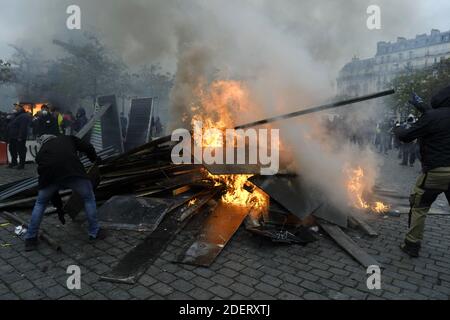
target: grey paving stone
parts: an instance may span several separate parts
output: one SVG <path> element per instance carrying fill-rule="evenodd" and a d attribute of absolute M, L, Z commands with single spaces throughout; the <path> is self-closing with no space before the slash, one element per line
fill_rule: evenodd
<path fill-rule="evenodd" d="M 240 283 L 244 283 L 251 286 L 254 286 L 260 282 L 260 281 L 254 278 L 250 277 L 246 275 L 240 274 L 242 275 L 237 276 L 234 280 Z"/>
<path fill-rule="evenodd" d="M 151 290 L 155 292 L 157 294 L 162 296 L 166 296 L 173 292 L 174 290 L 174 289 L 166 284 L 162 283 L 157 283 L 151 286 Z"/>
<path fill-rule="evenodd" d="M 255 289 L 242 283 L 238 283 L 236 282 L 229 286 L 229 288 L 232 290 L 245 297 L 249 297 L 255 290 Z"/>
<path fill-rule="evenodd" d="M 0 296 L 0 300 L 20 300 L 20 297 L 15 294 L 11 292 L 8 292 L 8 293 L 1 295 Z"/>
<path fill-rule="evenodd" d="M 273 296 L 277 295 L 280 291 L 281 290 L 271 285 L 263 283 L 259 283 L 259 284 L 255 286 L 255 289 L 259 289 L 258 290 L 267 294 Z"/>
<path fill-rule="evenodd" d="M 155 278 L 159 281 L 163 282 L 167 284 L 169 284 L 176 280 L 178 278 L 175 275 L 168 272 L 163 272 L 159 274 L 157 274 L 159 275 Z"/>
<path fill-rule="evenodd" d="M 219 297 L 225 299 L 230 297 L 233 293 L 231 290 L 223 286 L 219 285 L 215 285 L 211 287 L 208 290 Z"/>
<path fill-rule="evenodd" d="M 128 291 L 131 295 L 139 299 L 146 299 L 153 295 L 153 292 L 147 288 L 141 285 L 137 285 Z"/>
<path fill-rule="evenodd" d="M 141 276 L 138 282 L 143 285 L 143 286 L 148 287 L 158 282 L 156 279 L 148 275 L 144 275 L 142 276 Z"/>
<path fill-rule="evenodd" d="M 393 282 L 393 286 L 394 285 L 401 288 L 413 291 L 417 290 L 418 287 L 416 285 L 406 281 L 394 280 Z"/>
<path fill-rule="evenodd" d="M 131 296 L 126 290 L 116 288 L 107 293 L 106 294 L 109 299 L 116 300 L 128 300 L 132 297 Z"/>
<path fill-rule="evenodd" d="M 87 294 L 83 296 L 82 295 L 82 300 L 108 300 L 108 298 L 104 295 L 98 292 L 92 291 Z"/>
<path fill-rule="evenodd" d="M 215 284 L 214 282 L 205 278 L 198 276 L 189 281 L 193 284 L 193 285 L 203 289 L 206 289 L 210 287 Z"/>
<path fill-rule="evenodd" d="M 56 285 L 45 289 L 45 294 L 51 299 L 59 299 L 68 294 L 69 294 L 69 290 L 66 288 L 60 285 Z"/>
<path fill-rule="evenodd" d="M 32 281 L 37 288 L 44 290 L 49 287 L 51 287 L 57 284 L 53 277 L 47 276 L 45 276 Z"/>
<path fill-rule="evenodd" d="M 27 300 L 38 300 L 43 299 L 47 296 L 42 291 L 36 288 L 32 288 L 19 294 L 20 299 Z"/>
<path fill-rule="evenodd" d="M 276 300 L 276 297 L 273 296 L 264 292 L 259 291 L 255 291 L 252 295 L 252 299 L 255 300 Z"/>
<path fill-rule="evenodd" d="M 172 292 L 168 297 L 168 299 L 175 300 L 193 300 L 193 297 L 190 296 L 186 294 L 179 292 Z"/>
<path fill-rule="evenodd" d="M 305 300 L 325 300 L 328 299 L 324 296 L 316 293 L 310 292 L 309 292 L 305 294 L 304 297 Z"/>
<path fill-rule="evenodd" d="M 12 283 L 10 286 L 11 289 L 14 293 L 19 294 L 32 288 L 33 288 L 33 284 L 28 280 L 26 279 L 22 279 L 22 280 Z"/>
<path fill-rule="evenodd" d="M 231 278 L 227 277 L 220 274 L 216 274 L 215 276 L 211 277 L 211 280 L 218 284 L 225 286 L 227 286 L 232 285 L 230 284 L 234 282 L 235 281 Z"/>
<path fill-rule="evenodd" d="M 259 279 L 263 282 L 273 286 L 278 287 L 283 283 L 283 281 L 270 275 L 265 275 Z"/>
<path fill-rule="evenodd" d="M 238 272 L 226 267 L 224 267 L 220 269 L 219 268 L 218 273 L 219 273 L 229 278 L 233 278 L 239 275 L 239 272 Z"/>
<path fill-rule="evenodd" d="M 185 293 L 193 289 L 194 287 L 195 286 L 186 281 L 182 279 L 178 279 L 171 283 L 170 286 L 174 288 L 177 291 Z"/>
<path fill-rule="evenodd" d="M 212 292 L 207 291 L 201 288 L 195 287 L 197 288 L 195 288 L 188 292 L 188 295 L 197 300 L 208 300 L 212 298 L 214 296 Z"/>
<path fill-rule="evenodd" d="M 315 283 L 308 280 L 302 281 L 299 285 L 306 289 L 306 290 L 316 292 L 316 293 L 320 293 L 324 292 L 326 288 L 318 283 Z"/>

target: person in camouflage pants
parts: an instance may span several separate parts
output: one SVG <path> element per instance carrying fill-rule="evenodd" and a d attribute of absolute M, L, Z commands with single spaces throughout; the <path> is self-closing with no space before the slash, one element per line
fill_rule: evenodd
<path fill-rule="evenodd" d="M 411 208 L 410 214 L 409 229 L 406 235 L 404 243 L 401 245 L 401 249 L 411 257 L 418 257 L 424 233 L 426 215 L 429 211 L 432 204 L 441 193 L 445 193 L 450 204 L 450 87 L 446 87 L 435 95 L 431 101 L 431 108 L 425 105 L 421 99 L 414 93 L 411 103 L 423 113 L 419 120 L 408 128 L 400 127 L 395 128 L 394 133 L 401 142 L 408 143 L 418 138 L 423 173 L 418 178 L 414 187 L 410 198 Z"/>

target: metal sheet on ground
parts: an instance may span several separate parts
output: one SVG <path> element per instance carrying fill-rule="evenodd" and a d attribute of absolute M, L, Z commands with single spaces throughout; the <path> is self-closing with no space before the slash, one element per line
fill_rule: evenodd
<path fill-rule="evenodd" d="M 341 227 L 346 228 L 348 225 L 348 215 L 344 212 L 343 212 L 336 207 L 326 203 L 325 204 L 319 207 L 313 214 L 315 217 L 320 218 L 329 222 L 340 226 Z"/>
<path fill-rule="evenodd" d="M 171 241 L 175 238 L 176 234 L 184 228 L 189 221 L 189 219 L 178 221 L 184 212 L 184 205 L 174 206 L 178 207 L 173 211 L 167 214 L 156 229 L 150 234 L 139 244 L 126 254 L 112 270 L 109 274 L 101 277 L 100 280 L 104 281 L 122 283 L 134 284 L 145 271 L 159 256 L 166 248 Z M 196 196 L 187 197 L 183 196 L 181 201 L 185 203 Z M 194 215 L 199 217 L 199 214 Z"/>
<path fill-rule="evenodd" d="M 314 191 L 310 186 L 306 187 L 300 176 L 292 175 L 276 175 L 274 176 L 255 176 L 250 178 L 249 181 L 253 183 L 265 192 L 272 198 L 289 211 L 301 219 L 305 218 L 319 208 L 323 202 L 318 191 Z"/>
<path fill-rule="evenodd" d="M 199 234 L 196 239 L 184 253 L 179 257 L 178 262 L 197 266 L 202 266 L 206 267 L 210 266 L 240 226 L 249 212 L 248 208 L 230 205 L 220 201 L 214 211 L 206 220 Z"/>
<path fill-rule="evenodd" d="M 175 201 L 170 199 L 146 198 L 138 198 L 132 195 L 116 196 L 111 198 L 98 209 L 98 218 L 102 227 L 112 229 L 123 230 L 146 231 L 154 231 L 166 214 L 175 203 Z"/>
<path fill-rule="evenodd" d="M 381 266 L 376 260 L 356 244 L 348 235 L 343 232 L 339 226 L 329 224 L 325 223 L 318 223 L 326 233 L 340 246 L 356 260 L 362 265 L 367 268 L 372 265 Z"/>

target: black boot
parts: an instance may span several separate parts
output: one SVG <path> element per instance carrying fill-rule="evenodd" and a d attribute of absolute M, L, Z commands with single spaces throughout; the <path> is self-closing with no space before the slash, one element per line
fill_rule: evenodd
<path fill-rule="evenodd" d="M 36 249 L 38 244 L 38 240 L 37 237 L 35 238 L 30 238 L 25 240 L 25 251 L 32 251 Z"/>
<path fill-rule="evenodd" d="M 107 234 L 104 229 L 99 229 L 97 234 L 96 237 L 90 236 L 89 235 L 89 239 L 92 243 L 93 242 L 97 240 L 104 240 L 107 236 Z"/>
<path fill-rule="evenodd" d="M 12 168 L 16 168 L 18 164 L 16 163 L 10 163 L 7 167 L 7 168 L 12 169 Z"/>
<path fill-rule="evenodd" d="M 414 243 L 405 239 L 404 244 L 401 244 L 400 246 L 401 250 L 407 254 L 411 257 L 415 257 L 413 258 L 419 257 L 419 253 L 421 246 L 420 242 L 416 243 Z"/>
<path fill-rule="evenodd" d="M 23 164 L 19 164 L 16 169 L 19 170 L 24 170 L 25 169 L 25 165 Z"/>

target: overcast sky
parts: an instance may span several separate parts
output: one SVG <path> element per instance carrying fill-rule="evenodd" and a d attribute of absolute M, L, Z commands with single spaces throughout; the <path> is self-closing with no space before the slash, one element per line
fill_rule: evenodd
<path fill-rule="evenodd" d="M 342 40 L 345 50 L 340 53 L 344 59 L 350 59 L 352 55 L 356 54 L 363 57 L 373 55 L 378 40 L 395 41 L 397 36 L 404 36 L 410 38 L 420 33 L 429 33 L 433 27 L 445 31 L 450 30 L 450 0 L 417 0 L 413 1 L 395 0 L 388 1 L 384 0 L 361 0 L 369 3 L 380 3 L 382 11 L 382 31 L 371 32 L 361 26 L 361 19 L 351 19 L 351 17 L 359 17 L 366 19 L 365 12 L 361 12 L 361 7 L 350 7 L 342 6 L 342 12 L 318 12 L 323 16 L 314 27 L 314 31 L 321 30 L 325 34 L 339 27 L 339 32 L 343 31 Z M 97 17 L 102 16 L 103 21 L 108 18 L 110 7 L 115 5 L 123 10 L 127 0 L 28 0 L 0 0 L 0 59 L 7 59 L 13 51 L 7 44 L 20 44 L 31 48 L 35 46 L 43 48 L 44 55 L 51 55 L 50 50 L 55 50 L 50 40 L 56 36 L 63 40 L 67 32 L 65 25 L 66 17 L 65 8 L 70 4 L 80 4 L 82 9 L 82 19 L 84 30 L 94 28 L 103 35 L 106 43 L 113 37 L 110 33 L 119 31 L 102 28 L 101 23 L 96 23 Z M 271 9 L 283 15 L 283 6 L 286 5 L 285 14 L 291 14 L 292 8 L 292 0 L 279 0 L 271 2 L 277 5 Z M 116 14 L 117 24 L 125 26 L 132 18 L 129 13 L 120 18 Z M 131 0 L 141 4 L 147 2 L 165 2 L 161 0 Z M 329 19 L 325 16 L 334 14 L 340 17 L 340 21 Z M 304 2 L 299 0 L 294 2 L 300 11 Z M 350 21 L 357 21 L 359 25 L 353 25 L 345 21 L 348 15 Z M 362 43 L 359 39 L 367 39 L 367 43 Z M 321 0 L 314 1 L 320 6 Z M 258 2 L 258 0 L 247 0 L 251 2 Z M 344 3 L 349 3 L 345 0 L 340 0 Z M 191 0 L 185 0 L 185 4 Z M 310 10 L 310 6 L 304 10 Z M 286 1 L 291 2 L 288 6 Z M 97 4 L 91 6 L 92 2 Z M 346 25 L 340 27 L 341 23 Z M 111 42 L 113 48 L 115 43 Z M 301 26 L 303 31 L 305 26 Z"/>

